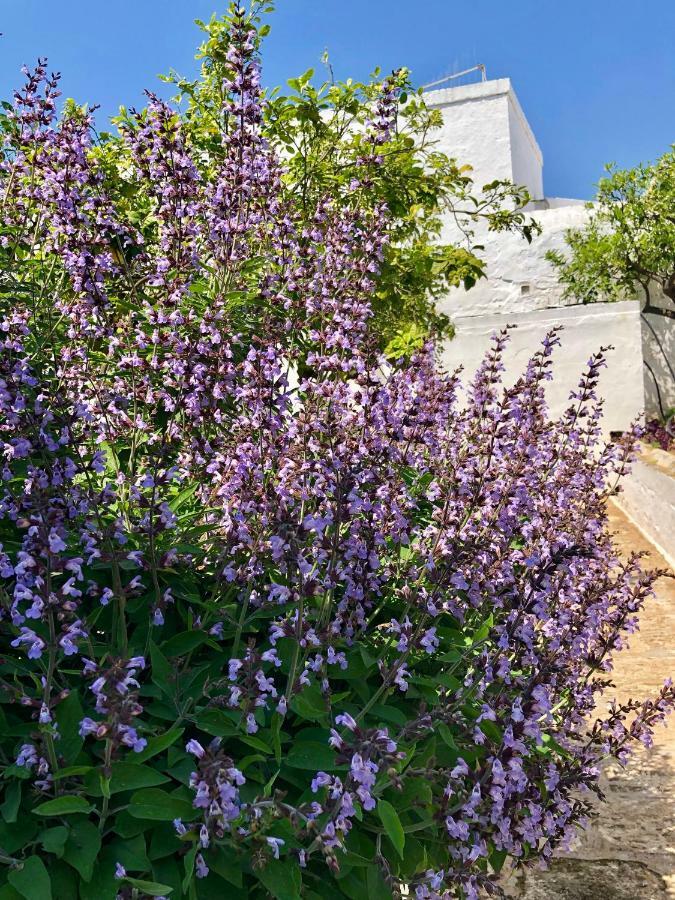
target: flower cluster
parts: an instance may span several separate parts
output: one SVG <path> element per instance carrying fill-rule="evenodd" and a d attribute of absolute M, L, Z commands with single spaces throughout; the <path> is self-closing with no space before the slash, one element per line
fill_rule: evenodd
<path fill-rule="evenodd" d="M 198 768 L 190 775 L 190 786 L 195 792 L 194 807 L 202 812 L 203 822 L 198 829 L 200 846 L 205 849 L 209 847 L 212 840 L 220 840 L 231 827 L 232 821 L 239 818 L 241 811 L 238 789 L 247 781 L 230 759 L 220 750 L 221 740 L 217 737 L 205 748 L 196 740 L 189 741 L 185 749 L 196 758 Z M 176 820 L 174 824 L 178 834 L 183 835 L 188 830 L 181 820 Z"/>
<path fill-rule="evenodd" d="M 501 382 L 508 332 L 497 334 L 483 364 L 467 385 L 443 370 L 431 343 L 409 361 L 385 362 L 370 331 L 374 297 L 390 234 L 388 209 L 296 196 L 267 138 L 255 21 L 237 7 L 230 12 L 217 121 L 181 114 L 157 97 L 124 120 L 120 137 L 97 146 L 86 114 L 69 107 L 56 119 L 57 80 L 39 63 L 2 128 L 0 280 L 0 702 L 3 718 L 4 816 L 30 810 L 10 864 L 44 858 L 82 896 L 226 896 L 230 884 L 251 895 L 282 882 L 291 894 L 336 895 L 347 878 L 351 897 L 407 888 L 416 898 L 473 898 L 495 889 L 506 856 L 516 864 L 545 863 L 583 825 L 604 758 L 626 759 L 632 744 L 646 744 L 675 701 L 670 683 L 657 698 L 603 709 L 615 654 L 626 645 L 659 572 L 645 571 L 640 558 L 619 559 L 608 531 L 605 504 L 634 455 L 638 430 L 605 444 L 598 387 L 606 354 L 593 356 L 563 416 L 552 420 L 544 397 L 560 335 L 552 330 L 513 387 Z M 398 78 L 383 83 L 362 141 L 359 178 L 366 183 L 396 131 Z M 71 847 L 92 848 L 92 859 L 78 858 Z M 28 779 L 42 792 L 37 807 L 27 784 Z"/>
<path fill-rule="evenodd" d="M 109 744 L 111 754 L 121 747 L 131 748 L 135 752 L 140 753 L 147 745 L 146 739 L 138 736 L 135 723 L 144 710 L 138 700 L 137 690 L 139 683 L 136 678 L 137 671 L 145 668 L 145 661 L 143 657 L 136 657 L 129 660 L 112 660 L 104 670 L 91 660 L 85 660 L 84 675 L 93 679 L 90 689 L 95 698 L 95 712 L 106 717 L 102 720 L 95 720 L 90 717 L 83 718 L 79 726 L 79 733 L 82 738 L 91 735 L 100 740 L 106 740 Z"/>

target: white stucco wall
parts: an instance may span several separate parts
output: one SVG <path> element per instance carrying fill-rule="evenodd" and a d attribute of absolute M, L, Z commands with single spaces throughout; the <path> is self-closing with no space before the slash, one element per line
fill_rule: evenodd
<path fill-rule="evenodd" d="M 556 324 L 564 326 L 561 347 L 555 351 L 553 377 L 546 387 L 547 398 L 553 415 L 560 415 L 569 405 L 569 392 L 574 389 L 590 356 L 602 346 L 613 345 L 614 349 L 608 356 L 608 366 L 602 373 L 599 392 L 605 400 L 605 414 L 603 432 L 625 430 L 641 412 L 643 405 L 641 336 L 638 302 L 626 301 L 620 303 L 587 305 L 500 315 L 455 316 L 456 337 L 443 346 L 443 362 L 450 371 L 462 365 L 468 376 L 476 370 L 489 346 L 491 336 L 507 324 L 515 325 L 505 357 L 505 383 L 512 384 L 522 372 L 547 331 Z"/>
<path fill-rule="evenodd" d="M 498 79 L 459 87 L 430 91 L 424 95 L 428 106 L 440 109 L 443 119 L 443 126 L 438 135 L 439 149 L 462 164 L 472 165 L 474 181 L 478 187 L 497 179 L 507 179 L 526 186 L 534 200 L 543 198 L 542 175 L 543 157 L 518 101 L 509 79 Z"/>
<path fill-rule="evenodd" d="M 457 337 L 445 347 L 445 363 L 452 368 L 462 364 L 469 373 L 476 369 L 488 346 L 490 335 L 505 324 L 517 324 L 506 359 L 508 381 L 515 380 L 546 331 L 555 323 L 564 323 L 563 346 L 557 355 L 554 378 L 547 391 L 554 414 L 562 411 L 588 357 L 602 345 L 615 345 L 601 383 L 606 402 L 605 430 L 624 430 L 645 409 L 648 416 L 659 413 L 654 380 L 643 364 L 643 352 L 657 379 L 664 409 L 675 406 L 675 320 L 651 315 L 641 319 L 638 301 L 582 306 L 564 298 L 555 270 L 545 257 L 548 250 L 566 250 L 565 234 L 568 229 L 582 227 L 590 215 L 585 201 L 543 196 L 543 157 L 509 79 L 497 80 L 427 92 L 425 102 L 441 111 L 443 123 L 439 136 L 439 149 L 462 164 L 471 164 L 476 188 L 496 179 L 507 179 L 527 187 L 534 200 L 527 212 L 541 225 L 541 234 L 529 245 L 521 236 L 507 232 L 491 233 L 482 223 L 474 224 L 473 243 L 484 247 L 479 252 L 486 263 L 488 276 L 467 292 L 462 288 L 452 289 L 439 302 L 439 309 L 454 321 Z M 444 242 L 466 244 L 466 239 L 451 216 L 446 217 L 441 237 Z"/>
<path fill-rule="evenodd" d="M 426 104 L 440 110 L 444 124 L 437 135 L 439 149 L 463 164 L 472 165 L 474 182 L 478 188 L 496 179 L 506 179 L 527 187 L 535 203 L 528 213 L 542 225 L 542 233 L 531 246 L 518 235 L 507 233 L 490 233 L 480 222 L 474 225 L 474 242 L 486 248 L 481 253 L 487 264 L 487 277 L 467 293 L 462 289 L 451 291 L 441 304 L 442 310 L 451 317 L 527 311 L 563 305 L 562 292 L 552 267 L 545 259 L 546 250 L 563 248 L 565 229 L 583 224 L 587 216 L 584 201 L 558 199 L 543 199 L 543 156 L 509 79 L 499 79 L 458 87 L 432 91 L 425 94 Z M 453 218 L 448 215 L 441 235 L 444 241 L 462 243 L 465 239 Z"/>
<path fill-rule="evenodd" d="M 545 257 L 546 251 L 565 249 L 564 237 L 567 229 L 582 226 L 589 214 L 583 201 L 569 200 L 564 206 L 559 199 L 552 208 L 527 212 L 541 224 L 542 233 L 529 244 L 520 235 L 507 232 L 492 233 L 479 224 L 475 230 L 475 240 L 485 248 L 480 253 L 487 265 L 487 278 L 481 280 L 468 292 L 461 288 L 451 290 L 439 305 L 442 311 L 451 317 L 528 311 L 567 305 L 554 269 Z M 444 225 L 442 239 L 449 242 L 461 241 L 461 236 L 453 221 L 448 220 Z"/>
<path fill-rule="evenodd" d="M 480 186 L 496 179 L 511 179 L 512 173 L 508 109 L 504 84 L 497 90 L 484 91 L 482 83 L 461 88 L 446 89 L 425 93 L 425 101 L 429 107 L 440 109 L 443 120 L 442 126 L 434 135 L 438 150 L 443 152 L 463 165 L 470 165 L 475 183 Z M 493 85 L 501 82 L 487 82 Z"/>
<path fill-rule="evenodd" d="M 544 197 L 543 184 L 543 156 L 518 101 L 515 92 L 511 89 L 508 93 L 508 105 L 509 129 L 511 140 L 512 179 L 515 184 L 526 186 L 533 200 L 538 200 Z"/>

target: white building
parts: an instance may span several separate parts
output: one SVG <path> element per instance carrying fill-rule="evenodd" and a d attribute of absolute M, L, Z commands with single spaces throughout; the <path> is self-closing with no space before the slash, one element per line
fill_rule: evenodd
<path fill-rule="evenodd" d="M 545 198 L 543 186 L 543 156 L 508 78 L 431 91 L 425 94 L 427 105 L 440 109 L 443 120 L 438 147 L 461 164 L 471 164 L 476 188 L 497 179 L 507 179 L 527 187 L 533 200 L 528 213 L 540 223 L 543 232 L 529 245 L 522 237 L 508 233 L 490 233 L 484 228 L 476 228 L 476 242 L 483 244 L 488 276 L 469 291 L 452 289 L 439 307 L 455 322 L 456 338 L 446 344 L 444 359 L 450 369 L 462 364 L 469 373 L 476 368 L 488 346 L 491 334 L 506 324 L 515 324 L 506 360 L 508 381 L 515 379 L 547 330 L 555 324 L 564 325 L 563 345 L 556 354 L 554 376 L 547 395 L 554 415 L 568 406 L 568 393 L 576 384 L 587 359 L 601 346 L 615 346 L 600 386 L 606 402 L 605 429 L 622 431 L 643 411 L 645 400 L 640 314 L 637 300 L 610 304 L 572 305 L 563 300 L 555 271 L 544 255 L 548 249 L 563 249 L 565 230 L 582 225 L 589 214 L 582 200 Z M 462 239 L 455 223 L 448 218 L 442 238 L 454 242 Z"/>

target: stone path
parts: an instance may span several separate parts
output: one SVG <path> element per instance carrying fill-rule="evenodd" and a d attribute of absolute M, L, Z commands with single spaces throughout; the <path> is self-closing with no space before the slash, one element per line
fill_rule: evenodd
<path fill-rule="evenodd" d="M 603 775 L 603 788 L 608 802 L 599 805 L 591 828 L 580 839 L 572 854 L 556 860 L 547 872 L 531 872 L 517 877 L 508 887 L 509 896 L 523 900 L 664 900 L 675 897 L 675 720 L 657 731 L 653 749 L 640 751 L 625 770 L 613 763 L 607 766 Z M 675 675 L 675 579 L 662 579 L 657 588 L 657 595 L 642 613 L 640 633 L 632 637 L 630 649 L 618 654 L 614 676 L 620 700 L 654 694 L 666 678 Z M 612 503 L 610 511 L 610 521 L 620 547 L 627 553 L 633 550 L 650 550 L 650 565 L 666 568 L 666 563 L 627 518 Z"/>

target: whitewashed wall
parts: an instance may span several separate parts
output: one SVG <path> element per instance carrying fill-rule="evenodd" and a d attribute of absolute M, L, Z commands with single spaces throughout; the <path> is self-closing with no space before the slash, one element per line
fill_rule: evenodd
<path fill-rule="evenodd" d="M 643 364 L 643 353 L 656 377 L 664 410 L 675 406 L 675 320 L 651 315 L 641 318 L 637 301 L 579 306 L 565 299 L 554 269 L 545 257 L 547 250 L 565 250 L 565 231 L 583 226 L 590 214 L 583 200 L 543 197 L 543 156 L 508 78 L 434 91 L 424 95 L 429 105 L 440 109 L 444 123 L 439 135 L 439 148 L 462 164 L 469 163 L 477 187 L 496 179 L 508 179 L 526 186 L 534 200 L 528 213 L 540 223 L 543 232 L 530 245 L 520 236 L 508 233 L 495 234 L 480 226 L 475 229 L 475 242 L 483 245 L 488 277 L 468 291 L 453 288 L 439 303 L 439 308 L 454 321 L 457 337 L 445 346 L 445 362 L 452 368 L 462 364 L 468 373 L 475 370 L 488 346 L 490 334 L 507 324 L 517 324 L 506 359 L 508 380 L 513 382 L 547 330 L 555 323 L 564 324 L 563 346 L 557 355 L 554 379 L 547 392 L 555 414 L 565 408 L 569 391 L 576 383 L 586 360 L 602 345 L 615 345 L 600 385 L 606 402 L 605 430 L 623 430 L 644 410 L 648 416 L 658 414 L 657 393 L 652 376 Z M 463 236 L 451 216 L 444 223 L 442 238 L 448 242 L 462 242 Z"/>
<path fill-rule="evenodd" d="M 440 303 L 440 309 L 453 319 L 457 316 L 488 315 L 499 313 L 517 313 L 567 305 L 554 268 L 545 257 L 547 251 L 565 249 L 565 230 L 582 226 L 587 219 L 588 212 L 583 201 L 565 201 L 565 205 L 527 212 L 541 224 L 542 232 L 530 245 L 519 235 L 511 233 L 489 233 L 486 228 L 476 227 L 476 240 L 486 248 L 480 252 L 487 264 L 487 278 L 481 280 L 467 292 L 462 288 L 452 289 Z M 453 223 L 448 220 L 443 230 L 443 240 L 450 242 L 460 240 L 461 236 Z M 553 204 L 563 201 L 546 201 Z"/>
<path fill-rule="evenodd" d="M 511 385 L 525 368 L 527 362 L 547 332 L 555 325 L 562 325 L 564 330 L 561 336 L 562 346 L 556 350 L 554 360 L 554 378 L 547 386 L 547 400 L 553 415 L 560 415 L 569 405 L 569 392 L 575 387 L 590 356 L 602 346 L 613 345 L 615 349 L 608 356 L 608 366 L 603 372 L 600 382 L 600 393 L 605 399 L 604 432 L 623 430 L 642 412 L 643 404 L 641 333 L 638 302 L 626 301 L 619 303 L 586 305 L 489 316 L 454 317 L 456 337 L 444 345 L 443 362 L 450 371 L 462 365 L 467 375 L 475 372 L 489 346 L 491 336 L 507 324 L 517 326 L 512 332 L 505 358 L 505 382 Z"/>
<path fill-rule="evenodd" d="M 430 91 L 425 94 L 426 105 L 442 110 L 443 126 L 436 135 L 439 149 L 462 164 L 472 165 L 474 181 L 479 187 L 496 179 L 507 179 L 525 185 L 534 200 L 543 198 L 542 172 L 543 156 L 513 90 L 510 79 L 498 79 L 459 87 Z"/>

